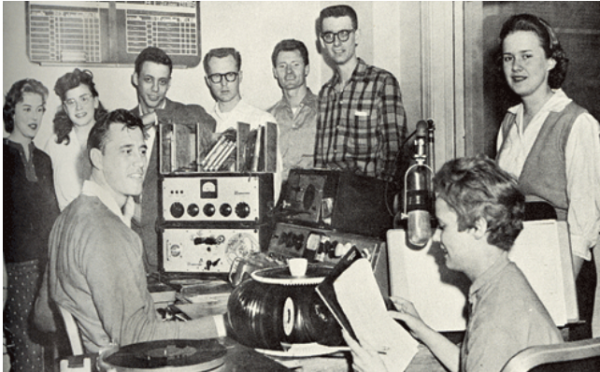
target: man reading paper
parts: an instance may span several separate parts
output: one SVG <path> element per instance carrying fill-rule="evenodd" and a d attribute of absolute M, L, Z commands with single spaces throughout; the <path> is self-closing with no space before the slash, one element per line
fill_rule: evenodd
<path fill-rule="evenodd" d="M 439 224 L 438 235 L 448 268 L 464 273 L 472 282 L 469 292 L 469 313 L 467 327 L 462 345 L 459 347 L 428 326 L 422 321 L 412 303 L 404 299 L 392 297 L 393 302 L 398 311 L 391 312 L 392 316 L 402 322 L 410 331 L 413 336 L 427 346 L 439 361 L 451 372 L 499 372 L 512 356 L 529 346 L 560 343 L 562 338 L 551 317 L 519 268 L 508 259 L 508 252 L 523 227 L 525 197 L 517 188 L 515 179 L 500 169 L 492 160 L 482 157 L 454 159 L 445 164 L 435 177 L 436 204 L 436 214 Z M 386 371 L 385 365 L 378 352 L 367 345 L 360 345 L 345 332 L 344 337 L 352 350 L 354 368 L 358 371 Z"/>

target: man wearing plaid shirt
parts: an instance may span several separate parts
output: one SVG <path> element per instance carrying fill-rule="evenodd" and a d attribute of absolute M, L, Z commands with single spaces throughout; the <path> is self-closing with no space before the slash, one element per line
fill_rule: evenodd
<path fill-rule="evenodd" d="M 315 166 L 319 168 L 342 169 L 388 181 L 394 180 L 396 171 L 396 157 L 406 134 L 406 119 L 399 84 L 391 73 L 367 64 L 356 56 L 356 48 L 360 35 L 356 13 L 350 6 L 338 5 L 322 9 L 319 19 L 320 39 L 322 49 L 327 51 L 327 55 L 336 68 L 334 75 L 322 88 L 319 95 L 319 114 L 317 128 L 315 155 Z"/>

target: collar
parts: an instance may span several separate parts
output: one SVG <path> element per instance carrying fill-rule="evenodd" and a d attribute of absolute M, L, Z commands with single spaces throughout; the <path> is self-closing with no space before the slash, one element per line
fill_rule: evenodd
<path fill-rule="evenodd" d="M 553 90 L 554 92 L 553 96 L 548 100 L 540 110 L 540 112 L 561 112 L 572 100 L 565 94 L 563 90 L 559 88 L 560 89 Z M 517 105 L 509 108 L 508 111 L 513 114 L 517 115 L 518 111 L 523 109 L 523 102 Z"/>
<path fill-rule="evenodd" d="M 361 58 L 357 58 L 358 63 L 353 72 L 349 80 L 349 81 L 356 80 L 363 80 L 367 75 L 367 70 L 368 66 Z M 334 86 L 339 83 L 340 79 L 341 79 L 338 71 L 336 69 L 334 75 L 330 80 L 328 84 Z"/>
<path fill-rule="evenodd" d="M 311 107 L 316 106 L 317 100 L 318 102 L 318 98 L 307 86 L 307 91 L 301 102 L 299 106 L 301 108 L 305 106 Z M 285 105 L 291 109 L 291 105 L 289 101 L 285 95 L 282 96 L 282 101 Z"/>
<path fill-rule="evenodd" d="M 35 168 L 33 162 L 35 147 L 33 141 L 29 142 L 28 146 L 29 154 L 29 159 L 27 159 L 24 148 L 22 144 L 11 140 L 9 138 L 5 138 L 4 141 L 7 146 L 11 148 L 18 153 L 22 163 L 25 173 L 27 180 L 31 182 L 37 182 L 38 180 Z"/>
<path fill-rule="evenodd" d="M 22 144 L 11 140 L 7 137 L 3 140 L 5 140 L 5 144 L 19 151 L 24 157 L 24 148 Z M 29 148 L 30 155 L 34 153 L 33 152 L 35 148 L 33 141 L 31 141 L 28 145 L 28 150 Z"/>
<path fill-rule="evenodd" d="M 165 100 L 154 110 L 159 109 L 165 109 L 169 100 L 169 99 L 165 97 Z M 145 114 L 143 112 L 142 105 L 140 104 L 138 104 L 138 112 L 141 119 Z"/>
<path fill-rule="evenodd" d="M 220 118 L 226 117 L 232 113 L 245 108 L 246 106 L 245 101 L 243 101 L 243 97 L 242 99 L 241 97 L 237 104 L 231 111 L 227 112 L 222 112 L 219 107 L 219 103 L 215 101 L 214 111 L 217 116 L 222 117 Z"/>
<path fill-rule="evenodd" d="M 485 286 L 509 264 L 511 263 L 508 259 L 508 252 L 504 252 L 488 269 L 473 282 L 469 290 L 469 301 L 473 302 L 474 299 L 478 298 L 479 293 L 478 292 Z"/>
<path fill-rule="evenodd" d="M 88 196 L 95 196 L 112 212 L 119 217 L 126 226 L 131 227 L 131 219 L 133 215 L 134 205 L 133 197 L 128 197 L 124 209 L 126 213 L 123 213 L 117 203 L 107 190 L 92 180 L 85 180 L 82 189 L 82 194 Z"/>

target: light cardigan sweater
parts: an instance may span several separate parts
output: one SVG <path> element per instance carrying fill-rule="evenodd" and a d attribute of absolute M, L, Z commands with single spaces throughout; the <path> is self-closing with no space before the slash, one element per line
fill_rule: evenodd
<path fill-rule="evenodd" d="M 147 289 L 146 276 L 142 261 L 143 250 L 140 237 L 126 225 L 129 217 L 124 215 L 115 201 L 102 187 L 91 181 L 85 181 L 81 195 L 68 206 L 58 219 L 50 236 L 50 261 L 48 275 L 50 297 L 59 306 L 69 311 L 76 319 L 86 352 L 98 352 L 100 348 L 113 343 L 119 346 L 146 341 L 166 339 L 197 339 L 217 337 L 226 334 L 223 323 L 218 324 L 218 318 L 209 317 L 187 322 L 163 322 L 157 315 L 152 298 Z"/>

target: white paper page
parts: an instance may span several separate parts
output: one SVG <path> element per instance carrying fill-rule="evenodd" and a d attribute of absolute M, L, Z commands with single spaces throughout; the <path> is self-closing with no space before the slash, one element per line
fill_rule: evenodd
<path fill-rule="evenodd" d="M 334 288 L 338 301 L 350 323 L 361 345 L 368 345 L 385 354 L 381 354 L 388 371 L 404 371 L 417 352 L 418 342 L 401 326 L 389 315 L 386 308 L 369 263 L 366 259 L 359 259 L 341 274 L 334 282 Z"/>
<path fill-rule="evenodd" d="M 509 259 L 516 263 L 523 272 L 532 287 L 549 312 L 558 327 L 565 325 L 572 316 L 569 305 L 577 303 L 574 291 L 566 291 L 565 288 L 574 288 L 574 282 L 568 241 L 563 243 L 559 237 L 560 228 L 567 230 L 566 223 L 559 224 L 555 220 L 525 221 L 525 227 L 521 232 L 509 254 Z M 566 260 L 568 271 L 563 270 L 563 264 Z M 563 255 L 562 252 L 569 252 L 569 254 Z"/>

